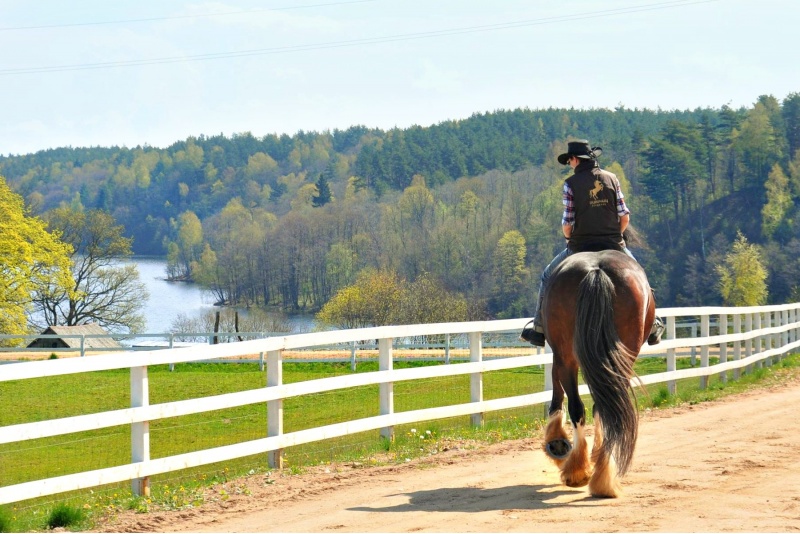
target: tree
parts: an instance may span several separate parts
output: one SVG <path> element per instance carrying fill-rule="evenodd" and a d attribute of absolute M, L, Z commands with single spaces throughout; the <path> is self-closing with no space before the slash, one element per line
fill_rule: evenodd
<path fill-rule="evenodd" d="M 177 222 L 172 222 L 177 231 L 176 241 L 168 243 L 168 272 L 170 279 L 190 279 L 192 275 L 192 266 L 198 259 L 203 247 L 203 228 L 200 220 L 194 212 L 188 210 L 179 216 Z"/>
<path fill-rule="evenodd" d="M 313 196 L 312 203 L 312 207 L 321 207 L 328 203 L 332 200 L 332 195 L 329 183 L 326 177 L 321 173 L 316 183 L 317 194 Z"/>
<path fill-rule="evenodd" d="M 139 280 L 138 268 L 132 264 L 120 265 L 119 260 L 131 255 L 131 239 L 122 236 L 123 227 L 117 224 L 111 215 L 100 210 L 76 211 L 63 206 L 48 213 L 47 218 L 50 228 L 60 233 L 64 241 L 72 246 L 72 290 L 55 289 L 51 286 L 38 286 L 34 296 L 34 305 L 42 313 L 46 326 L 59 325 L 71 326 L 92 323 L 97 323 L 112 331 L 126 330 L 131 333 L 140 332 L 146 322 L 141 312 L 148 295 L 145 285 Z"/>
<path fill-rule="evenodd" d="M 448 291 L 442 283 L 428 273 L 423 273 L 412 283 L 406 285 L 401 297 L 400 308 L 400 316 L 396 318 L 396 323 L 407 324 L 417 324 L 447 322 L 458 322 L 468 320 L 468 302 L 462 295 Z"/>
<path fill-rule="evenodd" d="M 720 293 L 725 304 L 731 306 L 754 306 L 766 304 L 768 294 L 766 282 L 767 272 L 761 261 L 761 256 L 757 247 L 749 243 L 742 233 L 738 232 L 737 238 L 733 245 L 732 251 L 727 254 L 722 265 L 717 265 L 716 270 L 720 277 L 719 282 Z"/>
<path fill-rule="evenodd" d="M 395 272 L 368 269 L 359 274 L 355 284 L 339 290 L 329 302 L 325 304 L 317 315 L 317 320 L 342 328 L 353 328 L 394 324 L 415 324 L 439 322 L 454 322 L 467 320 L 469 313 L 467 300 L 460 294 L 449 292 L 440 281 L 425 272 L 411 283 L 399 278 Z"/>
<path fill-rule="evenodd" d="M 390 271 L 365 270 L 358 276 L 355 284 L 339 290 L 330 301 L 325 304 L 317 315 L 317 320 L 342 328 L 355 328 L 373 326 L 380 326 L 392 324 L 399 315 L 401 297 L 404 290 L 403 283 L 395 273 Z"/>
<path fill-rule="evenodd" d="M 793 203 L 789 189 L 789 180 L 778 163 L 774 164 L 765 184 L 767 202 L 763 207 L 761 212 L 762 216 L 762 232 L 765 237 L 770 238 L 774 235 L 784 219 L 793 207 Z"/>
<path fill-rule="evenodd" d="M 800 148 L 800 93 L 796 92 L 787 96 L 783 101 L 782 112 L 786 129 L 787 147 L 789 155 L 795 154 Z"/>
<path fill-rule="evenodd" d="M 526 248 L 525 239 L 518 230 L 510 230 L 504 234 L 497 244 L 495 256 L 495 278 L 497 285 L 495 292 L 495 311 L 518 317 L 522 313 L 521 305 L 527 292 L 525 283 L 528 277 L 528 271 L 525 266 Z"/>
<path fill-rule="evenodd" d="M 690 191 L 695 180 L 703 175 L 703 167 L 688 147 L 682 147 L 664 139 L 655 139 L 649 148 L 645 150 L 644 155 L 648 164 L 648 169 L 643 181 L 646 191 L 657 204 L 665 205 L 672 202 L 676 221 L 689 209 Z"/>
<path fill-rule="evenodd" d="M 733 144 L 742 165 L 748 175 L 760 184 L 765 182 L 771 165 L 777 161 L 781 161 L 783 157 L 781 146 L 770 119 L 770 109 L 759 101 L 748 113 L 746 119 L 742 122 L 740 131 L 734 133 Z"/>
<path fill-rule="evenodd" d="M 71 250 L 69 245 L 60 241 L 57 232 L 48 232 L 45 223 L 41 219 L 29 216 L 21 197 L 10 190 L 4 179 L 0 177 L 0 257 L 0 271 L 2 278 L 0 285 L 0 334 L 24 334 L 28 332 L 26 312 L 30 311 L 33 293 L 38 286 L 67 294 L 71 291 L 70 263 L 69 258 Z"/>

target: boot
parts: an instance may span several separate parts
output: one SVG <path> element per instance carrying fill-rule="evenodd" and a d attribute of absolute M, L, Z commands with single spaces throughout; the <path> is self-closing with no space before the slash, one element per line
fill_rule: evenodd
<path fill-rule="evenodd" d="M 655 345 L 660 343 L 662 335 L 665 329 L 663 322 L 657 315 L 654 319 L 650 334 L 647 340 L 648 345 Z"/>
<path fill-rule="evenodd" d="M 646 342 L 650 345 L 655 345 L 660 343 L 662 335 L 665 329 L 664 324 L 660 317 L 656 315 L 653 322 L 650 333 Z M 655 293 L 654 289 L 651 286 L 651 293 L 654 303 L 656 302 Z"/>
<path fill-rule="evenodd" d="M 520 335 L 520 339 L 528 342 L 535 346 L 544 347 L 545 345 L 545 337 L 541 326 L 535 324 L 533 320 L 530 320 L 524 327 Z"/>

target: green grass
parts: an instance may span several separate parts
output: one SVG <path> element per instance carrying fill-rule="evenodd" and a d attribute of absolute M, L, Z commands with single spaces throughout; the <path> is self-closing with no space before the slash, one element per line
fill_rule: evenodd
<path fill-rule="evenodd" d="M 483 427 L 472 427 L 468 416 L 394 427 L 395 439 L 389 442 L 374 431 L 289 448 L 284 451 L 284 465 L 288 474 L 300 474 L 310 466 L 339 462 L 374 464 L 399 463 L 438 453 L 458 443 L 459 447 L 476 447 L 502 440 L 537 436 L 543 424 L 544 407 L 534 407 L 486 413 Z M 232 491 L 246 491 L 235 479 L 248 474 L 262 474 L 268 482 L 271 472 L 264 453 L 255 456 L 153 477 L 149 498 L 133 496 L 128 482 L 17 503 L 4 515 L 0 509 L 0 530 L 34 531 L 46 528 L 48 511 L 61 504 L 86 512 L 84 521 L 76 523 L 84 528 L 124 511 L 177 510 L 196 506 L 209 498 L 225 500 Z M 0 383 L 0 398 L 14 399 L 14 409 L 0 412 L 0 426 L 124 408 L 129 404 L 129 371 L 122 370 Z M 130 427 L 124 426 L 0 446 L 0 486 L 130 462 Z M 267 408 L 260 404 L 151 422 L 151 457 L 158 458 L 266 436 Z M 165 365 L 149 368 L 151 404 L 265 387 L 267 377 L 255 364 L 178 364 L 171 373 Z M 378 414 L 378 386 L 365 386 L 289 399 L 284 402 L 284 433 Z M 678 381 L 677 395 L 669 395 L 665 384 L 657 384 L 636 395 L 640 409 L 703 402 L 774 380 L 782 373 L 799 371 L 800 357 L 793 355 L 772 366 L 724 383 L 712 376 L 706 389 L 701 389 L 697 378 Z M 394 383 L 395 412 L 469 402 L 469 376 L 456 376 Z M 484 398 L 491 399 L 542 391 L 545 382 L 541 366 L 484 373 Z M 348 363 L 288 363 L 284 365 L 284 382 L 289 383 L 354 373 Z M 648 358 L 637 361 L 636 370 L 641 375 L 666 371 L 664 358 Z M 396 362 L 395 368 L 441 365 L 433 362 Z M 360 362 L 356 374 L 377 370 L 377 362 Z M 690 367 L 689 358 L 678 359 L 678 368 Z M 586 396 L 587 414 L 591 414 L 591 399 Z"/>
<path fill-rule="evenodd" d="M 49 513 L 46 520 L 46 526 L 50 529 L 60 528 L 77 527 L 85 518 L 85 514 L 81 508 L 71 506 L 64 503 L 60 503 L 54 508 Z"/>
<path fill-rule="evenodd" d="M 4 506 L 0 506 L 0 533 L 11 532 L 12 530 L 12 525 L 15 519 L 12 515 L 10 511 Z"/>

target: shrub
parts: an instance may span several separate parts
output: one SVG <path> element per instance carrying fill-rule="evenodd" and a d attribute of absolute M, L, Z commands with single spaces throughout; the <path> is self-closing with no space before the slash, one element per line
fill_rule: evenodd
<path fill-rule="evenodd" d="M 51 529 L 62 527 L 68 527 L 81 522 L 84 518 L 84 513 L 80 508 L 74 507 L 61 503 L 51 511 L 46 521 L 47 527 Z"/>
<path fill-rule="evenodd" d="M 12 530 L 11 525 L 12 521 L 12 517 L 10 513 L 6 508 L 0 507 L 0 533 L 11 532 Z"/>

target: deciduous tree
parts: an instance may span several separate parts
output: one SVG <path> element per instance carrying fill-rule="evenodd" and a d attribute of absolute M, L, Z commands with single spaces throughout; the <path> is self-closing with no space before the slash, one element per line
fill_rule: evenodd
<path fill-rule="evenodd" d="M 131 239 L 124 237 L 122 226 L 116 224 L 112 216 L 100 210 L 78 211 L 63 207 L 48 213 L 47 218 L 50 228 L 60 233 L 64 241 L 72 246 L 72 290 L 56 290 L 51 286 L 39 286 L 34 297 L 34 303 L 43 316 L 46 325 L 62 325 L 71 326 L 92 323 L 96 323 L 112 331 L 140 332 L 146 322 L 141 312 L 149 295 L 144 284 L 139 279 L 138 270 L 134 264 L 120 265 L 119 260 L 131 256 Z"/>
<path fill-rule="evenodd" d="M 768 294 L 766 282 L 767 272 L 762 262 L 758 248 L 754 245 L 749 243 L 740 231 L 731 251 L 726 256 L 723 264 L 717 266 L 716 270 L 720 277 L 719 282 L 719 288 L 725 304 L 731 306 L 754 306 L 766 304 Z"/>
<path fill-rule="evenodd" d="M 792 208 L 793 204 L 789 188 L 789 180 L 778 163 L 774 164 L 765 184 L 766 194 L 767 200 L 761 211 L 762 217 L 762 232 L 766 238 L 772 238 L 783 221 Z"/>
<path fill-rule="evenodd" d="M 70 260 L 71 246 L 59 240 L 58 232 L 49 232 L 43 220 L 29 215 L 21 197 L 10 190 L 4 179 L 0 177 L 0 257 L 0 272 L 3 276 L 0 280 L 0 334 L 23 334 L 28 333 L 26 313 L 31 309 L 32 295 L 37 287 L 60 293 L 69 294 L 72 288 L 70 272 Z"/>

